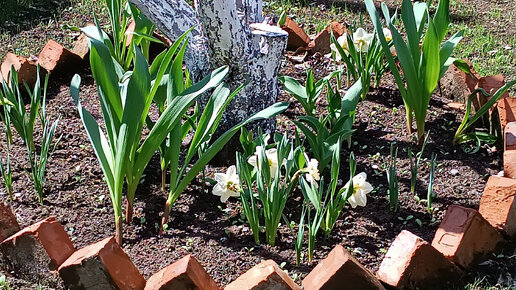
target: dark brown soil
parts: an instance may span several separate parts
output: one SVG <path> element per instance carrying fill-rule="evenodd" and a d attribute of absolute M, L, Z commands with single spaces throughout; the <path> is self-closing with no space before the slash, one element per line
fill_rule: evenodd
<path fill-rule="evenodd" d="M 136 196 L 134 220 L 124 230 L 124 249 L 147 279 L 157 271 L 187 254 L 193 254 L 220 285 L 225 285 L 262 260 L 273 259 L 299 282 L 336 244 L 343 244 L 361 263 L 375 272 L 394 237 L 404 228 L 430 242 L 446 208 L 453 203 L 477 209 L 483 188 L 488 177 L 502 170 L 501 153 L 494 148 L 484 147 L 474 155 L 467 154 L 458 146 L 454 146 L 451 141 L 462 118 L 462 112 L 448 109 L 445 104 L 450 101 L 436 94 L 431 102 L 427 119 L 427 128 L 430 132 L 429 143 L 424 153 L 418 180 L 417 193 L 422 199 L 426 198 L 429 168 L 428 161 L 432 152 L 437 154 L 437 166 L 434 189 L 437 196 L 432 205 L 434 209 L 432 214 L 426 213 L 426 204 L 417 202 L 410 192 L 410 170 L 406 148 L 416 149 L 414 136 L 406 133 L 404 106 L 391 78 L 388 74 L 379 89 L 372 89 L 366 100 L 359 104 L 352 145 L 342 153 L 344 161 L 352 150 L 357 158 L 357 172 L 366 172 L 375 190 L 369 195 L 367 207 L 354 209 L 346 207 L 331 236 L 317 239 L 314 261 L 296 266 L 294 245 L 296 230 L 282 222 L 276 247 L 254 244 L 251 231 L 245 221 L 238 200 L 233 198 L 226 204 L 220 203 L 219 198 L 212 195 L 210 186 L 204 193 L 198 180 L 188 187 L 172 209 L 168 232 L 158 237 L 158 226 L 167 194 L 160 190 L 161 173 L 157 156 L 151 161 Z M 11 151 L 14 169 L 14 189 L 17 196 L 11 203 L 5 193 L 2 199 L 11 204 L 22 227 L 53 215 L 62 223 L 77 249 L 114 234 L 113 213 L 108 190 L 98 163 L 70 95 L 68 82 L 51 78 L 47 113 L 54 118 L 61 116 L 57 135 L 63 137 L 48 165 L 46 194 L 43 206 L 38 205 L 37 198 L 27 174 L 28 166 L 23 145 L 18 137 Z M 503 256 L 495 257 L 467 274 L 464 282 L 471 282 L 484 275 L 489 283 L 516 287 L 516 252 L 513 248 L 503 250 Z M 400 207 L 397 213 L 390 212 L 388 207 L 386 175 L 383 169 L 392 141 L 399 148 L 398 175 L 400 182 Z M 99 120 L 101 116 L 94 83 L 90 71 L 81 72 L 83 80 L 81 91 L 84 106 Z M 282 99 L 292 102 L 290 109 L 279 118 L 279 131 L 292 132 L 293 125 L 290 119 L 303 112 L 291 96 L 283 94 Z M 286 219 L 298 223 L 302 198 L 300 192 L 294 192 L 285 210 Z M 327 59 L 313 59 L 304 65 L 313 67 L 317 77 L 325 76 L 333 68 Z M 287 62 L 281 73 L 303 78 L 306 68 Z M 342 184 L 348 181 L 347 162 L 343 161 Z M 20 290 L 24 281 L 9 279 Z M 222 168 L 211 168 L 207 172 L 222 171 Z M 322 99 L 320 111 L 325 107 Z M 5 146 L 1 157 L 5 157 Z M 4 146 L 3 135 L 0 143 Z M 60 288 L 64 285 L 51 285 Z M 1 192 L 6 193 L 2 185 Z"/>

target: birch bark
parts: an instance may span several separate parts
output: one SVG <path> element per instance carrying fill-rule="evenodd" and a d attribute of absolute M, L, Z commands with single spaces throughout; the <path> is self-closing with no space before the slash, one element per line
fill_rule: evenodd
<path fill-rule="evenodd" d="M 220 125 L 219 131 L 223 132 L 242 120 L 276 102 L 279 93 L 278 80 L 278 72 L 286 46 L 288 34 L 280 28 L 262 23 L 262 0 L 195 0 L 193 7 L 183 0 L 129 0 L 135 5 L 168 37 L 172 40 L 176 39 L 191 27 L 197 25 L 190 35 L 185 58 L 185 62 L 194 81 L 200 79 L 207 73 L 213 69 L 227 64 L 230 68 L 230 73 L 226 79 L 228 86 L 233 90 L 245 82 L 250 81 L 227 108 Z M 275 120 L 268 120 L 252 126 L 255 128 L 259 126 L 266 132 L 273 132 L 275 128 Z"/>

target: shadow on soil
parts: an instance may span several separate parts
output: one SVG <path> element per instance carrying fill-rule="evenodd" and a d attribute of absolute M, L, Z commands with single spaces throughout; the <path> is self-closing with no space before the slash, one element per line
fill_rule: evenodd
<path fill-rule="evenodd" d="M 0 13 L 0 32 L 6 32 L 12 34 L 18 33 L 23 30 L 29 29 L 38 23 L 52 19 L 57 15 L 61 13 L 64 8 L 70 6 L 70 0 L 4 0 L 2 13 Z"/>

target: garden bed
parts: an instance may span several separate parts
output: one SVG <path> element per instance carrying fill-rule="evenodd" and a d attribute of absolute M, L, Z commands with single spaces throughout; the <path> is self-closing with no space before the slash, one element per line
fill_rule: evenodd
<path fill-rule="evenodd" d="M 483 146 L 476 154 L 466 154 L 461 147 L 451 144 L 454 134 L 463 117 L 463 111 L 449 108 L 446 104 L 451 101 L 436 92 L 430 103 L 427 125 L 430 135 L 424 154 L 416 191 L 422 200 L 426 197 L 431 152 L 437 153 L 437 166 L 434 184 L 435 199 L 432 205 L 433 213 L 427 213 L 425 203 L 419 203 L 410 193 L 410 168 L 406 148 L 416 149 L 415 135 L 406 134 L 404 106 L 393 79 L 387 74 L 379 89 L 372 89 L 366 100 L 359 103 L 351 147 L 344 148 L 342 156 L 348 156 L 351 151 L 357 156 L 357 172 L 366 172 L 369 181 L 375 189 L 368 196 L 368 206 L 354 209 L 346 206 L 330 237 L 317 239 L 314 260 L 308 264 L 306 257 L 300 266 L 296 266 L 294 244 L 298 226 L 291 228 L 287 222 L 282 221 L 276 246 L 256 245 L 239 203 L 234 197 L 227 204 L 221 203 L 218 197 L 211 194 L 212 187 L 200 184 L 198 179 L 186 189 L 172 209 L 168 230 L 162 236 L 158 236 L 158 229 L 167 193 L 160 189 L 161 171 L 157 154 L 146 169 L 144 180 L 138 188 L 134 206 L 135 215 L 131 224 L 124 226 L 124 249 L 145 278 L 187 254 L 193 254 L 220 286 L 227 284 L 262 260 L 272 259 L 282 266 L 299 283 L 335 245 L 342 244 L 364 265 L 372 271 L 376 271 L 391 242 L 401 230 L 408 230 L 426 240 L 431 241 L 447 207 L 456 204 L 477 209 L 486 179 L 502 170 L 502 153 L 494 147 Z M 47 184 L 43 206 L 38 205 L 37 198 L 27 174 L 28 164 L 24 147 L 16 137 L 11 153 L 16 200 L 10 203 L 22 227 L 27 226 L 49 216 L 55 216 L 69 234 L 77 249 L 114 234 L 114 221 L 108 188 L 103 180 L 103 175 L 70 94 L 68 81 L 51 77 L 48 95 L 47 113 L 53 117 L 62 116 L 56 134 L 62 137 L 48 165 Z M 514 246 L 503 251 L 503 255 L 491 259 L 467 275 L 465 282 L 473 282 L 485 276 L 491 284 L 513 285 L 516 274 L 516 253 Z M 387 183 L 384 167 L 393 141 L 398 148 L 398 172 L 400 180 L 400 210 L 395 213 L 388 211 Z M 314 58 L 301 65 L 286 61 L 280 73 L 300 79 L 304 78 L 307 67 L 313 67 L 317 79 L 326 75 L 334 69 L 333 61 L 323 58 Z M 86 68 L 81 74 L 83 80 L 80 94 L 84 106 L 98 120 L 102 118 L 95 85 L 90 71 Z M 303 114 L 301 106 L 288 93 L 283 93 L 281 100 L 291 102 L 290 108 L 278 118 L 278 132 L 294 136 L 292 119 Z M 285 215 L 288 222 L 298 223 L 301 212 L 302 194 L 296 189 L 287 203 Z M 347 182 L 347 161 L 342 161 L 340 186 Z M 208 168 L 208 176 L 213 177 L 213 172 L 224 172 L 226 168 Z M 322 111 L 325 105 L 322 99 L 317 111 Z M 20 285 L 21 281 L 13 281 L 10 286 Z M 2 132 L 0 140 L 5 140 Z M 41 136 L 36 136 L 37 144 Z"/>
<path fill-rule="evenodd" d="M 432 240 L 447 205 L 457 204 L 477 209 L 482 191 L 488 176 L 497 174 L 502 169 L 501 154 L 493 148 L 483 148 L 474 155 L 464 153 L 460 147 L 452 145 L 451 139 L 464 113 L 447 108 L 446 103 L 450 101 L 437 95 L 432 100 L 427 121 L 430 137 L 424 156 L 426 160 L 432 152 L 438 153 L 438 158 L 434 189 L 437 197 L 432 205 L 436 211 L 428 215 L 425 203 L 418 203 L 410 193 L 410 170 L 406 149 L 415 145 L 414 136 L 407 135 L 403 125 L 405 116 L 402 101 L 387 79 L 381 88 L 373 91 L 359 104 L 352 146 L 344 152 L 353 151 L 357 157 L 357 172 L 366 172 L 375 190 L 369 195 L 367 207 L 354 209 L 347 206 L 330 237 L 318 240 L 314 259 L 310 264 L 306 260 L 299 266 L 295 265 L 294 243 L 296 232 L 283 222 L 280 228 L 280 235 L 276 246 L 256 245 L 237 201 L 233 197 L 225 205 L 212 193 L 208 185 L 204 194 L 198 181 L 190 185 L 172 209 L 168 232 L 158 237 L 158 226 L 166 194 L 160 188 L 161 173 L 157 156 L 146 170 L 144 181 L 137 192 L 133 222 L 124 228 L 124 249 L 146 278 L 165 266 L 190 253 L 194 255 L 220 285 L 227 284 L 263 259 L 273 259 L 299 281 L 336 245 L 341 243 L 347 247 L 359 261 L 372 271 L 376 271 L 392 240 L 401 230 L 406 229 L 428 241 Z M 18 197 L 11 204 L 22 226 L 26 226 L 51 215 L 55 216 L 63 225 L 77 248 L 114 234 L 114 224 L 108 189 L 69 92 L 68 84 L 53 79 L 49 89 L 48 114 L 62 117 L 57 131 L 62 138 L 48 167 L 47 188 L 43 206 L 39 206 L 24 169 L 28 164 L 15 162 L 14 187 Z M 386 177 L 382 168 L 389 153 L 391 141 L 399 147 L 398 164 L 400 179 L 400 208 L 398 213 L 389 212 L 388 206 Z M 84 70 L 81 94 L 85 106 L 97 118 L 101 117 L 93 79 Z M 291 119 L 302 111 L 300 106 L 293 103 L 284 115 L 279 116 L 279 130 L 293 136 Z M 287 204 L 285 211 L 287 219 L 295 223 L 299 221 L 302 196 L 298 189 Z M 425 199 L 429 167 L 426 161 L 422 165 L 416 192 Z M 488 267 L 494 280 L 499 274 L 514 268 L 514 259 L 509 259 L 498 267 Z M 324 75 L 331 64 L 317 59 L 310 63 L 318 74 Z M 12 149 L 12 160 L 24 160 L 24 149 L 18 141 Z M 305 72 L 289 63 L 283 71 L 287 74 L 297 77 Z M 287 94 L 282 94 L 284 100 L 293 101 Z M 222 168 L 212 168 L 208 172 L 225 170 Z M 342 162 L 345 173 L 347 162 Z"/>

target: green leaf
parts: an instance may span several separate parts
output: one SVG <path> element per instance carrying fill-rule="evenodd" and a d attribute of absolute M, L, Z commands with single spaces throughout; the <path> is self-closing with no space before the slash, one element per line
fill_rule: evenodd
<path fill-rule="evenodd" d="M 472 70 L 471 72 L 470 67 L 466 61 L 458 59 L 455 59 L 453 63 L 456 67 L 462 71 L 467 74 L 472 75 Z"/>
<path fill-rule="evenodd" d="M 360 99 L 362 92 L 362 80 L 359 78 L 348 90 L 344 96 L 341 102 L 341 114 L 348 114 L 349 116 L 349 113 L 355 111 L 358 103 Z"/>
<path fill-rule="evenodd" d="M 103 91 L 104 95 L 107 99 L 106 104 L 108 105 L 107 109 L 119 120 L 121 120 L 123 112 L 118 82 L 117 74 L 109 51 L 105 44 L 95 39 L 90 38 L 91 47 L 90 54 L 90 63 L 93 76 L 101 90 Z"/>
<path fill-rule="evenodd" d="M 173 203 L 191 181 L 198 173 L 224 146 L 242 126 L 257 120 L 269 118 L 278 114 L 284 111 L 288 108 L 289 104 L 285 102 L 277 103 L 253 115 L 247 119 L 234 126 L 219 137 L 193 165 L 177 187 L 176 192 L 169 194 L 169 204 Z"/>
<path fill-rule="evenodd" d="M 437 9 L 436 13 L 433 20 L 434 20 L 435 30 L 437 35 L 437 39 L 439 43 L 441 43 L 446 35 L 448 31 L 450 23 L 450 21 L 449 0 L 440 0 Z"/>
<path fill-rule="evenodd" d="M 133 143 L 131 147 L 137 148 L 139 142 L 144 119 L 143 121 L 136 116 L 142 116 L 146 117 L 148 113 L 143 114 L 145 106 L 145 101 L 149 93 L 150 87 L 150 74 L 149 74 L 147 61 L 139 49 L 133 43 L 135 54 L 135 59 L 134 70 L 128 83 L 127 90 L 127 94 L 124 106 L 122 123 L 127 125 L 128 134 L 127 141 Z"/>
<path fill-rule="evenodd" d="M 143 143 L 138 150 L 138 155 L 135 164 L 135 169 L 139 174 L 143 173 L 143 169 L 159 146 L 166 136 L 179 121 L 186 111 L 196 98 L 208 90 L 218 86 L 223 80 L 228 73 L 229 69 L 225 66 L 215 70 L 198 83 L 185 90 L 181 96 L 174 99 L 160 117 Z"/>
<path fill-rule="evenodd" d="M 420 49 L 419 45 L 420 41 L 420 36 L 417 29 L 415 17 L 413 8 L 411 0 L 403 0 L 402 7 L 402 17 L 405 29 L 406 29 L 406 36 L 408 40 L 410 55 L 407 55 L 407 58 L 413 59 L 414 64 L 419 63 L 420 57 Z M 396 46 L 396 40 L 395 43 Z"/>
<path fill-rule="evenodd" d="M 463 31 L 459 31 L 443 44 L 441 48 L 439 53 L 440 63 L 440 72 L 439 79 L 443 77 L 451 63 L 450 64 L 448 60 L 451 58 L 451 55 L 453 51 L 460 41 L 462 39 Z M 469 72 L 469 65 L 468 67 L 466 63 L 466 66 L 468 69 Z M 455 59 L 453 62 L 455 63 Z"/>
<path fill-rule="evenodd" d="M 440 42 L 438 40 L 433 21 L 431 19 L 429 22 L 428 29 L 425 36 L 422 48 L 423 52 L 423 62 L 422 67 L 424 75 L 423 81 L 427 95 L 430 96 L 436 87 L 439 79 L 440 71 L 440 63 L 439 54 L 435 53 L 439 51 Z M 428 101 L 422 98 L 421 102 L 426 102 L 419 106 L 420 110 L 424 110 L 426 113 L 427 105 Z"/>

